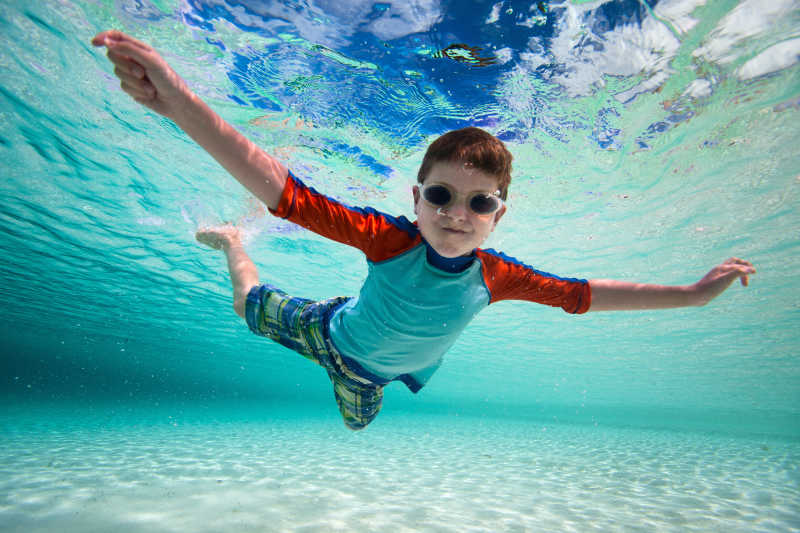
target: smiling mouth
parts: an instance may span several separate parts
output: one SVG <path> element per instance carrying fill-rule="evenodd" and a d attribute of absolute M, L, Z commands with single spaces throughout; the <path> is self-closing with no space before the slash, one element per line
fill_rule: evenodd
<path fill-rule="evenodd" d="M 452 228 L 448 228 L 444 227 L 446 228 L 442 228 L 445 232 L 457 234 L 463 234 L 468 233 L 465 231 Z"/>

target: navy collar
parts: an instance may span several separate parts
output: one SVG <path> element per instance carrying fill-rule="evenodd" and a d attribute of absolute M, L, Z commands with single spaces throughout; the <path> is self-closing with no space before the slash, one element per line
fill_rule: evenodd
<path fill-rule="evenodd" d="M 471 265 L 475 257 L 474 251 L 469 254 L 469 255 L 452 258 L 447 258 L 439 255 L 427 241 L 423 241 L 426 247 L 426 255 L 428 263 L 436 268 L 446 272 L 453 273 L 463 272 L 465 270 Z"/>

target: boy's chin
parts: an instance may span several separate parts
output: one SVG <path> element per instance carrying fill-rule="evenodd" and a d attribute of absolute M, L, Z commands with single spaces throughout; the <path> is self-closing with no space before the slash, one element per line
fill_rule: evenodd
<path fill-rule="evenodd" d="M 448 259 L 451 259 L 467 255 L 471 253 L 472 249 L 467 250 L 463 250 L 458 248 L 446 247 L 440 247 L 432 246 L 435 251 L 441 256 Z"/>

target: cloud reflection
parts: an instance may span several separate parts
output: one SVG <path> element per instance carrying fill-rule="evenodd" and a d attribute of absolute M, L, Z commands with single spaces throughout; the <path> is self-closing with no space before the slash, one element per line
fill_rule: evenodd
<path fill-rule="evenodd" d="M 229 21 L 252 30 L 265 29 L 272 33 L 282 20 L 306 40 L 335 48 L 349 45 L 351 36 L 359 32 L 367 32 L 382 40 L 390 40 L 400 38 L 410 34 L 427 31 L 441 20 L 443 12 L 438 0 L 391 0 L 377 4 L 371 0 L 351 0 L 344 2 L 337 0 L 310 0 L 301 6 L 290 5 L 278 0 L 244 0 L 231 7 L 225 0 L 208 0 L 193 3 L 195 9 L 212 13 L 227 12 Z"/>
<path fill-rule="evenodd" d="M 706 4 L 705 0 L 668 0 L 660 2 L 651 10 L 644 11 L 639 21 L 632 15 L 627 23 L 614 25 L 605 14 L 605 10 L 622 9 L 621 2 L 595 2 L 575 5 L 565 4 L 552 8 L 556 16 L 553 38 L 543 47 L 541 39 L 531 38 L 529 49 L 518 54 L 520 64 L 533 71 L 545 65 L 544 77 L 561 86 L 569 97 L 585 96 L 604 86 L 606 76 L 644 78 L 636 86 L 616 95 L 619 101 L 628 102 L 640 94 L 658 89 L 673 73 L 671 63 L 679 53 L 683 36 L 698 24 L 692 15 L 697 8 Z M 750 53 L 755 55 L 735 72 L 740 78 L 747 79 L 784 69 L 796 63 L 800 57 L 800 44 L 793 34 L 800 16 L 796 0 L 765 2 L 758 0 L 744 0 L 723 18 L 693 55 L 699 61 L 727 65 Z M 687 88 L 687 94 L 704 97 L 710 93 L 711 85 L 706 79 Z M 775 44 L 764 51 L 764 39 Z"/>

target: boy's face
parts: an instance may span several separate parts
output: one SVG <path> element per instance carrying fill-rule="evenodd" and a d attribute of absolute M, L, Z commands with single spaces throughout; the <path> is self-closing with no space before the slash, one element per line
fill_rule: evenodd
<path fill-rule="evenodd" d="M 488 215 L 479 215 L 471 211 L 467 205 L 467 199 L 471 193 L 482 192 L 493 194 L 498 188 L 498 179 L 464 163 L 438 162 L 432 166 L 424 182 L 424 186 L 436 183 L 448 186 L 456 193 L 455 203 L 444 209 L 439 209 L 422 198 L 420 184 L 413 187 L 414 203 L 414 211 L 418 218 L 418 226 L 424 239 L 442 256 L 451 258 L 469 254 L 487 238 L 505 212 L 505 205 L 495 213 Z"/>

